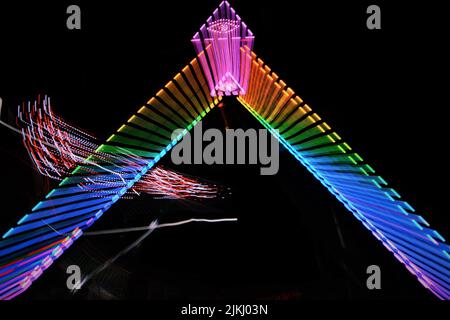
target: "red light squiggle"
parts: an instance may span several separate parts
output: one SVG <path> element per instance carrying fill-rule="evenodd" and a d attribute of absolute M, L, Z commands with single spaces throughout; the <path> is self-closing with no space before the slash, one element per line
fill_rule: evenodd
<path fill-rule="evenodd" d="M 184 199 L 201 198 L 205 199 L 212 198 L 216 198 L 221 191 L 222 187 L 216 185 L 200 183 L 199 181 L 193 178 L 190 178 L 160 166 L 155 168 L 145 175 L 134 187 L 135 190 L 139 192 L 143 192 L 163 198 L 180 199 Z"/>
<path fill-rule="evenodd" d="M 71 125 L 55 114 L 52 110 L 50 98 L 45 95 L 42 100 L 40 94 L 33 103 L 29 102 L 18 107 L 17 124 L 22 133 L 24 145 L 38 171 L 43 175 L 55 180 L 62 180 L 87 158 L 93 154 L 104 161 L 109 167 L 113 166 L 118 175 L 89 175 L 84 182 L 79 183 L 80 189 L 90 190 L 98 196 L 107 197 L 113 193 L 115 188 L 123 186 L 122 173 L 132 171 L 140 166 L 136 165 L 143 160 L 138 157 L 129 156 L 126 158 L 119 155 L 95 152 L 99 146 L 97 139 L 92 135 Z M 131 199 L 143 193 L 166 199 L 202 199 L 215 198 L 222 193 L 222 187 L 216 185 L 203 183 L 194 178 L 190 178 L 163 167 L 156 167 L 143 176 L 140 182 L 127 192 L 122 198 Z M 103 186 L 107 185 L 111 187 L 111 192 L 105 190 L 100 193 L 96 186 L 100 184 Z"/>

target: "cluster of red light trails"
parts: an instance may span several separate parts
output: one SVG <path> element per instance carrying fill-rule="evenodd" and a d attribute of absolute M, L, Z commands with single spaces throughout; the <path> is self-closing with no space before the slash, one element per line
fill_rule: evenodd
<path fill-rule="evenodd" d="M 122 156 L 96 152 L 100 144 L 94 136 L 68 123 L 54 113 L 53 114 L 50 97 L 41 98 L 40 94 L 34 102 L 24 103 L 18 107 L 17 126 L 21 130 L 24 145 L 37 170 L 43 175 L 54 180 L 61 180 L 70 174 L 78 165 L 83 163 L 90 155 L 94 154 L 105 162 L 105 166 L 112 168 L 117 174 L 108 176 L 108 181 L 104 181 L 105 176 L 93 176 L 87 177 L 85 182 L 80 183 L 80 188 L 96 190 L 96 184 L 110 185 L 112 189 L 122 184 L 123 164 L 127 164 L 127 170 L 131 170 L 141 159 L 132 157 L 125 160 Z M 130 199 L 142 193 L 149 194 L 158 198 L 171 199 L 201 199 L 216 198 L 221 192 L 222 187 L 212 184 L 207 184 L 160 166 L 151 170 L 131 189 L 123 197 Z M 108 196 L 108 191 L 103 196 Z M 116 166 L 119 162 L 122 166 Z"/>

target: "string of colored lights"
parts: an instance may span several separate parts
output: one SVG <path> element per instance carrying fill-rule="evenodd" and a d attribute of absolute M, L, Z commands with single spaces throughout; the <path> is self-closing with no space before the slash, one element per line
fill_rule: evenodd
<path fill-rule="evenodd" d="M 210 96 L 207 82 L 196 57 L 124 125 L 69 175 L 25 216 L 20 219 L 17 225 L 4 234 L 0 242 L 0 299 L 11 299 L 26 290 L 73 242 L 106 211 L 155 165 L 167 152 L 213 108 L 220 102 L 220 97 L 214 99 Z M 186 128 L 174 140 L 171 136 L 172 132 L 179 128 Z M 112 163 L 101 158 L 103 154 L 114 155 Z"/>
<path fill-rule="evenodd" d="M 441 299 L 450 299 L 450 246 L 445 243 L 445 239 L 435 230 L 433 230 L 422 216 L 414 213 L 414 209 L 406 202 L 401 200 L 400 195 L 393 189 L 346 143 L 299 97 L 260 59 L 252 52 L 250 56 L 252 61 L 249 88 L 247 93 L 238 97 L 238 101 L 268 129 L 272 132 L 287 149 L 377 238 L 428 289 Z"/>

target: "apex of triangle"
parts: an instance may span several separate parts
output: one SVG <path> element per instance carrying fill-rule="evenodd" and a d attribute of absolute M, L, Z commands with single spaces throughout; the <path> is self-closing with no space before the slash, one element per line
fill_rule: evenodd
<path fill-rule="evenodd" d="M 253 34 L 246 24 L 231 6 L 228 1 L 223 1 L 213 12 L 211 16 L 207 19 L 206 23 L 201 26 L 200 30 L 194 36 L 192 40 L 200 40 L 202 35 L 203 37 L 207 30 L 215 25 L 219 25 L 222 23 L 227 24 L 231 24 L 235 25 L 237 29 L 241 29 L 241 33 L 242 37 L 249 37 L 254 38 Z"/>
<path fill-rule="evenodd" d="M 206 22 L 194 36 L 192 42 L 199 57 L 200 62 L 208 82 L 211 96 L 236 95 L 245 94 L 248 85 L 250 54 L 253 48 L 254 40 L 254 36 L 245 23 L 227 1 L 223 1 L 213 12 Z"/>

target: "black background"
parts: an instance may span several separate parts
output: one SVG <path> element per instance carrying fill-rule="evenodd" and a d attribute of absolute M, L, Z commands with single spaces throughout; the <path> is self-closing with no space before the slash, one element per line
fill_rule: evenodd
<path fill-rule="evenodd" d="M 209 203 L 188 213 L 169 203 L 150 200 L 120 203 L 93 228 L 121 227 L 123 223 L 148 223 L 151 218 L 164 216 L 168 221 L 192 215 L 209 216 L 217 209 L 219 215 L 239 216 L 241 222 L 236 226 L 195 226 L 158 232 L 134 252 L 87 289 L 73 296 L 65 288 L 64 264 L 95 256 L 100 262 L 133 240 L 133 235 L 116 239 L 83 239 L 67 252 L 58 267 L 48 270 L 20 300 L 105 298 L 97 288 L 106 287 L 123 298 L 144 299 L 314 299 L 318 298 L 365 299 L 433 298 L 350 214 L 292 159 L 283 155 L 278 177 L 259 177 L 255 167 L 220 167 L 182 168 L 187 172 L 229 185 L 235 192 L 225 203 Z M 447 125 L 448 24 L 442 2 L 380 1 L 230 1 L 256 37 L 254 51 L 324 119 L 442 235 L 448 239 L 446 150 L 448 143 Z M 196 55 L 189 40 L 219 3 L 215 1 L 131 1 L 114 3 L 110 1 L 15 1 L 0 4 L 0 95 L 3 99 L 3 118 L 12 123 L 16 105 L 43 92 L 50 95 L 55 109 L 67 120 L 105 139 Z M 2 234 L 47 193 L 47 182 L 34 174 L 18 137 L 1 127 L 2 141 Z M 383 274 L 383 290 L 376 292 L 365 290 L 365 268 L 371 264 L 380 264 Z M 259 124 L 228 100 L 224 110 L 235 127 L 255 127 Z M 82 31 L 66 30 L 66 6 L 76 3 L 82 10 Z M 371 4 L 378 4 L 382 11 L 382 30 L 367 30 L 365 9 Z M 205 126 L 221 126 L 221 116 L 217 109 L 205 121 Z M 340 244 L 335 218 L 346 241 L 345 248 Z M 125 288 L 120 283 L 126 278 Z"/>

